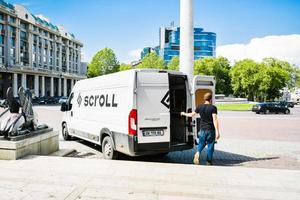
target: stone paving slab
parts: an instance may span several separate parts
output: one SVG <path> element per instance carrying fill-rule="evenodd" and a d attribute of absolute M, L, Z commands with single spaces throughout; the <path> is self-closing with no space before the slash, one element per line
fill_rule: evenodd
<path fill-rule="evenodd" d="M 9 161 L 0 161 L 0 189 L 1 199 L 103 199 L 145 199 L 149 200 L 156 199 L 160 200 L 163 199 L 230 199 L 292 199 L 300 199 L 300 170 L 294 170 L 261 169 L 253 168 L 204 166 L 158 163 L 126 161 L 112 161 L 97 159 L 64 158 L 56 157 L 30 156 L 23 160 Z"/>

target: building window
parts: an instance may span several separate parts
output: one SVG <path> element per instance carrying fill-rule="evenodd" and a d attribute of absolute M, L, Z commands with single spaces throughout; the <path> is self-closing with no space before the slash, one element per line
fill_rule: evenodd
<path fill-rule="evenodd" d="M 16 23 L 16 18 L 11 16 L 10 15 L 9 22 L 14 23 Z"/>
<path fill-rule="evenodd" d="M 27 40 L 27 33 L 23 31 L 22 32 L 21 30 L 20 35 L 21 40 Z"/>
<path fill-rule="evenodd" d="M 12 48 L 10 50 L 10 55 L 11 57 L 15 57 L 15 50 L 16 49 Z"/>
<path fill-rule="evenodd" d="M 3 13 L 0 13 L 0 20 L 4 21 L 5 18 Z"/>
<path fill-rule="evenodd" d="M 21 21 L 20 26 L 22 29 L 27 29 L 27 24 L 23 22 L 22 23 Z"/>
<path fill-rule="evenodd" d="M 4 42 L 4 36 L 2 35 L 0 35 L 0 44 L 2 44 L 3 46 Z"/>
<path fill-rule="evenodd" d="M 12 58 L 10 60 L 10 65 L 14 65 L 15 64 L 15 60 L 16 59 Z"/>
<path fill-rule="evenodd" d="M 15 38 L 10 38 L 10 43 L 12 47 L 15 47 Z"/>

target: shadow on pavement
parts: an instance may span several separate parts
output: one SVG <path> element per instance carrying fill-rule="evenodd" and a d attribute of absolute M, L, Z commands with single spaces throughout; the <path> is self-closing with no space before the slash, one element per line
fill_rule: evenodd
<path fill-rule="evenodd" d="M 193 164 L 193 157 L 196 151 L 196 147 L 190 150 L 172 152 L 165 154 L 154 155 L 148 156 L 132 157 L 122 154 L 120 154 L 118 159 L 121 160 L 131 161 L 154 162 L 172 163 L 181 164 Z M 217 166 L 236 166 L 241 165 L 246 162 L 270 160 L 279 159 L 280 157 L 275 156 L 271 157 L 267 157 L 259 158 L 228 152 L 217 150 L 215 150 L 213 160 L 213 164 Z M 95 150 L 101 152 L 100 147 L 88 142 L 81 140 L 75 140 L 82 144 L 86 145 Z M 90 156 L 95 155 L 91 153 L 86 153 L 80 154 L 80 151 L 68 157 L 72 157 L 87 158 Z M 201 165 L 206 165 L 206 149 L 204 149 L 201 154 Z"/>
<path fill-rule="evenodd" d="M 195 148 L 191 150 L 172 152 L 171 152 L 165 155 L 154 155 L 150 156 L 134 157 L 133 158 L 125 155 L 123 155 L 118 159 L 125 160 L 141 161 L 148 162 L 162 162 L 167 163 L 188 164 L 193 164 L 193 157 L 196 151 Z M 258 158 L 237 154 L 223 151 L 215 150 L 214 154 L 213 163 L 214 165 L 219 166 L 231 166 L 240 165 L 245 162 L 256 161 L 266 160 L 279 159 L 279 157 L 270 157 Z M 205 166 L 206 162 L 206 151 L 205 148 L 201 154 L 201 159 L 200 164 Z"/>

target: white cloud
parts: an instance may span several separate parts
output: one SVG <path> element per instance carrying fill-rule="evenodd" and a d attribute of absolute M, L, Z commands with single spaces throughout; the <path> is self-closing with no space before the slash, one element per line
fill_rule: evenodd
<path fill-rule="evenodd" d="M 260 62 L 264 58 L 268 57 L 272 57 L 290 62 L 291 63 L 300 66 L 300 34 L 295 34 L 293 35 L 267 36 L 262 38 L 256 38 L 252 39 L 248 44 L 236 44 L 224 45 L 217 47 L 217 56 L 223 56 L 227 58 L 232 62 L 234 62 L 246 58 L 250 58 Z"/>
<path fill-rule="evenodd" d="M 141 53 L 142 49 L 135 49 L 128 52 L 128 54 L 129 56 L 134 57 L 138 59 L 140 58 Z"/>
<path fill-rule="evenodd" d="M 134 61 L 138 61 L 140 59 L 141 55 L 142 49 L 132 49 L 134 50 L 130 50 L 125 58 L 121 60 L 123 61 L 120 62 L 129 64 Z"/>

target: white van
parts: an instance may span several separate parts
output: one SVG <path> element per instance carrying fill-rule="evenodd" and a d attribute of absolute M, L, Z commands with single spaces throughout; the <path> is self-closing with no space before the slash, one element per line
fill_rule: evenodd
<path fill-rule="evenodd" d="M 134 69 L 79 81 L 74 86 L 67 102 L 62 104 L 61 111 L 65 112 L 64 118 L 62 122 L 62 132 L 64 139 L 68 139 L 73 136 L 101 145 L 104 158 L 108 159 L 112 159 L 116 158 L 118 152 L 134 156 L 164 153 L 172 151 L 189 149 L 193 148 L 194 140 L 193 121 L 179 115 L 181 111 L 190 111 L 194 109 L 191 89 L 186 75 L 180 72 L 160 70 L 144 69 Z"/>

